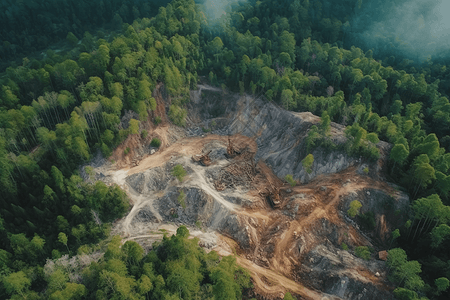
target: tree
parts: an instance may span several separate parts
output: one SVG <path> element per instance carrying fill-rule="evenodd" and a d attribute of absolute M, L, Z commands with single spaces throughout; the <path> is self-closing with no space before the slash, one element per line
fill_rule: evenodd
<path fill-rule="evenodd" d="M 184 109 L 178 106 L 179 105 L 172 104 L 169 108 L 169 114 L 168 114 L 170 119 L 175 125 L 184 127 L 186 123 L 185 119 L 187 115 L 187 113 L 186 109 Z"/>
<path fill-rule="evenodd" d="M 311 152 L 311 151 L 316 145 L 316 141 L 320 139 L 321 137 L 320 133 L 319 132 L 319 128 L 315 125 L 313 125 L 308 132 L 308 136 L 306 137 L 307 151 L 307 152 Z"/>
<path fill-rule="evenodd" d="M 354 218 L 355 216 L 359 214 L 359 210 L 362 206 L 362 204 L 357 200 L 355 200 L 350 203 L 350 207 L 348 211 L 346 212 L 348 213 L 350 217 Z"/>
<path fill-rule="evenodd" d="M 68 253 L 69 251 L 69 249 L 67 245 L 68 239 L 65 233 L 64 232 L 60 232 L 58 235 L 58 241 L 64 245 L 66 246 Z"/>
<path fill-rule="evenodd" d="M 183 180 L 183 179 L 187 173 L 186 172 L 182 165 L 178 164 L 175 166 L 174 166 L 171 172 L 174 177 L 176 177 L 181 183 Z"/>
<path fill-rule="evenodd" d="M 133 119 L 132 118 L 129 122 L 129 130 L 131 134 L 138 134 L 139 132 L 139 127 L 140 121 Z"/>
<path fill-rule="evenodd" d="M 331 120 L 329 116 L 327 111 L 323 111 L 321 118 L 320 127 L 319 126 L 320 132 L 320 134 L 326 137 L 330 135 L 331 124 Z"/>
<path fill-rule="evenodd" d="M 285 176 L 285 180 L 292 186 L 290 187 L 294 187 L 297 183 L 293 178 L 294 177 L 290 174 L 289 174 Z"/>
<path fill-rule="evenodd" d="M 432 229 L 434 230 L 431 231 L 431 236 L 432 240 L 431 247 L 435 248 L 439 247 L 439 246 L 446 238 L 450 237 L 450 226 L 449 226 L 445 224 L 442 224 Z"/>
<path fill-rule="evenodd" d="M 7 293 L 11 295 L 14 294 L 18 294 L 25 298 L 24 295 L 26 288 L 27 290 L 31 283 L 31 281 L 22 270 L 18 272 L 9 274 L 9 275 L 4 277 L 3 280 L 3 284 Z"/>
<path fill-rule="evenodd" d="M 411 290 L 405 289 L 406 288 L 397 287 L 393 292 L 397 300 L 417 300 L 419 299 L 417 293 Z"/>
<path fill-rule="evenodd" d="M 437 293 L 438 295 L 447 290 L 450 285 L 450 280 L 444 277 L 440 277 L 442 278 L 438 278 L 435 280 L 435 284 L 437 288 Z"/>
<path fill-rule="evenodd" d="M 396 164 L 402 165 L 404 161 L 405 161 L 409 154 L 409 152 L 403 144 L 395 144 L 390 153 L 390 157 L 394 162 L 394 164 L 393 169 L 394 169 Z"/>
<path fill-rule="evenodd" d="M 314 156 L 312 154 L 308 154 L 302 161 L 302 165 L 304 169 L 305 169 L 308 174 L 312 173 L 312 168 L 311 168 L 313 164 L 314 160 Z"/>
<path fill-rule="evenodd" d="M 399 248 L 393 248 L 395 249 L 388 250 L 387 263 L 389 267 L 389 269 L 396 268 L 397 268 L 406 263 L 407 259 L 407 257 L 406 253 L 403 249 Z"/>
<path fill-rule="evenodd" d="M 77 37 L 71 32 L 69 32 L 66 37 L 67 40 L 71 45 L 73 47 L 78 44 L 79 41 Z"/>
<path fill-rule="evenodd" d="M 394 241 L 395 240 L 399 237 L 400 237 L 400 233 L 399 229 L 395 229 L 392 233 L 391 247 L 392 245 L 392 244 Z"/>
<path fill-rule="evenodd" d="M 293 94 L 292 90 L 288 89 L 286 89 L 282 91 L 281 96 L 281 102 L 283 106 L 286 110 L 289 110 L 296 107 L 296 103 L 293 98 Z"/>

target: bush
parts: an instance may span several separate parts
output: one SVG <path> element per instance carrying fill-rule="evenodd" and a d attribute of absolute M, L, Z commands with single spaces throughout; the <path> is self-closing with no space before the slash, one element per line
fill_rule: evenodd
<path fill-rule="evenodd" d="M 175 177 L 181 182 L 182 182 L 185 175 L 187 174 L 185 169 L 184 169 L 182 165 L 178 164 L 177 164 L 172 170 L 171 174 Z"/>
<path fill-rule="evenodd" d="M 161 140 L 157 138 L 153 138 L 150 144 L 152 147 L 157 147 L 159 148 L 161 144 Z"/>
<path fill-rule="evenodd" d="M 196 227 L 200 229 L 201 229 L 202 225 L 202 222 L 199 220 L 198 219 L 195 223 Z"/>
<path fill-rule="evenodd" d="M 144 129 L 143 131 L 142 129 L 141 135 L 142 139 L 145 139 L 147 137 L 148 133 L 148 131 Z"/>
<path fill-rule="evenodd" d="M 363 170 L 364 173 L 367 174 L 369 173 L 369 168 L 367 167 L 366 166 Z"/>
<path fill-rule="evenodd" d="M 109 147 L 104 143 L 103 142 L 100 149 L 104 157 L 107 158 L 110 156 L 111 156 L 112 153 Z"/>
<path fill-rule="evenodd" d="M 171 121 L 176 125 L 182 127 L 184 127 L 186 123 L 185 120 L 187 113 L 186 109 L 184 109 L 178 106 L 179 105 L 172 104 L 169 108 L 169 112 L 168 114 Z"/>
<path fill-rule="evenodd" d="M 130 148 L 128 146 L 124 151 L 124 155 L 126 155 L 130 152 Z"/>
<path fill-rule="evenodd" d="M 362 206 L 362 204 L 357 200 L 355 200 L 350 203 L 350 207 L 348 211 L 347 212 L 350 217 L 354 217 L 359 214 L 359 210 Z"/>
<path fill-rule="evenodd" d="M 355 252 L 357 256 L 365 260 L 369 260 L 371 255 L 369 248 L 366 246 L 359 246 L 355 248 Z"/>
<path fill-rule="evenodd" d="M 341 245 L 341 248 L 346 251 L 348 251 L 349 247 L 348 249 L 348 245 L 343 242 Z"/>
<path fill-rule="evenodd" d="M 186 204 L 185 202 L 186 196 L 183 190 L 180 190 L 179 194 L 177 198 L 178 203 L 182 206 L 183 210 L 184 209 L 186 208 Z"/>
<path fill-rule="evenodd" d="M 157 125 L 161 123 L 162 121 L 161 117 L 160 116 L 156 116 L 154 120 L 155 125 Z"/>
<path fill-rule="evenodd" d="M 295 186 L 297 182 L 294 180 L 292 175 L 289 174 L 285 176 L 285 180 L 292 186 L 290 187 L 294 187 Z"/>

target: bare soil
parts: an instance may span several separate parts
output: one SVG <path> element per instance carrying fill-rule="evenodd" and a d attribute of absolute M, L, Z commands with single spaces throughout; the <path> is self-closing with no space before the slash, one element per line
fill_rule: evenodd
<path fill-rule="evenodd" d="M 241 229 L 248 237 L 250 246 L 244 247 L 237 242 L 237 238 L 225 228 L 220 233 L 211 231 L 206 228 L 200 229 L 190 226 L 191 235 L 199 237 L 201 243 L 223 255 L 237 254 L 237 262 L 250 271 L 257 293 L 273 299 L 281 299 L 286 291 L 290 291 L 306 299 L 335 299 L 309 286 L 307 279 L 298 276 L 298 270 L 308 263 L 309 253 L 319 245 L 325 245 L 336 252 L 343 241 L 351 247 L 372 244 L 358 228 L 343 218 L 346 209 L 343 205 L 343 200 L 348 194 L 367 189 L 376 189 L 390 195 L 397 192 L 386 183 L 358 173 L 356 167 L 350 167 L 338 173 L 317 176 L 307 184 L 291 187 L 275 175 L 271 168 L 263 160 L 252 166 L 253 170 L 235 167 L 240 163 L 253 160 L 258 149 L 255 139 L 239 134 L 224 136 L 209 134 L 202 137 L 187 137 L 168 122 L 163 110 L 164 106 L 163 95 L 159 90 L 155 93 L 158 105 L 157 113 L 164 117 L 160 126 L 148 125 L 149 135 L 157 137 L 163 142 L 154 154 L 139 154 L 137 150 L 143 142 L 138 135 L 128 137 L 114 152 L 112 159 L 116 161 L 113 168 L 107 172 L 113 182 L 123 187 L 127 192 L 133 207 L 125 218 L 117 222 L 113 231 L 124 236 L 124 241 L 132 239 L 142 243 L 162 238 L 161 232 L 174 235 L 177 226 L 169 225 L 154 206 L 154 202 L 166 193 L 172 187 L 195 187 L 200 189 L 224 208 L 227 214 L 237 216 Z M 191 172 L 182 183 L 171 179 L 165 190 L 149 193 L 139 193 L 126 182 L 127 176 L 144 172 L 150 169 L 178 163 L 188 167 Z M 239 154 L 235 157 L 222 158 L 205 167 L 191 160 L 191 156 L 201 154 L 215 147 L 226 148 L 229 144 L 229 138 Z M 383 289 L 387 289 L 382 278 L 378 277 L 360 260 L 355 258 L 355 263 L 346 267 L 345 274 L 363 282 L 369 282 Z M 207 171 L 218 167 L 231 176 L 237 185 L 231 187 L 215 185 Z M 148 207 L 157 220 L 154 224 L 145 224 L 138 228 L 132 225 L 132 221 L 143 207 Z M 250 200 L 244 204 L 231 203 L 229 198 L 237 195 Z M 276 190 L 280 203 L 275 206 L 268 200 L 274 196 L 269 193 Z M 385 220 L 381 223 L 381 231 L 386 232 L 391 230 Z M 316 123 L 318 118 L 308 113 L 303 113 L 304 117 Z M 330 241 L 330 233 L 332 229 L 336 237 L 334 241 Z M 127 156 L 122 153 L 129 146 L 131 150 Z"/>

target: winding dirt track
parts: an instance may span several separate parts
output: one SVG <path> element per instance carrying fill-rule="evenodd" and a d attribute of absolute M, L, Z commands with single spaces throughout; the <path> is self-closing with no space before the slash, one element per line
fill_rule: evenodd
<path fill-rule="evenodd" d="M 295 260 L 292 246 L 295 242 L 295 233 L 308 232 L 308 227 L 316 221 L 325 218 L 333 222 L 339 222 L 337 208 L 341 197 L 355 190 L 366 188 L 378 188 L 386 190 L 392 189 L 386 184 L 371 180 L 368 176 L 358 176 L 354 170 L 347 170 L 338 174 L 324 175 L 320 176 L 307 185 L 294 188 L 295 193 L 303 193 L 314 194 L 317 198 L 313 209 L 306 217 L 290 221 L 284 232 L 279 236 L 273 237 L 275 248 L 272 257 L 269 261 L 270 269 L 258 265 L 243 256 L 237 256 L 237 262 L 251 272 L 256 288 L 264 294 L 269 294 L 279 297 L 288 290 L 300 295 L 306 299 L 321 299 L 322 294 L 306 287 L 292 280 L 293 262 Z M 212 142 L 218 142 L 226 146 L 228 142 L 228 136 L 208 135 L 204 137 L 185 138 L 167 147 L 167 139 L 162 138 L 164 144 L 158 152 L 143 159 L 138 166 L 116 171 L 113 175 L 114 180 L 119 184 L 126 187 L 134 202 L 134 207 L 122 224 L 122 230 L 130 236 L 125 240 L 149 237 L 154 238 L 159 235 L 143 235 L 133 236 L 129 229 L 131 221 L 142 205 L 146 204 L 148 199 L 129 188 L 125 181 L 125 177 L 148 169 L 161 166 L 175 157 L 183 156 L 194 172 L 187 184 L 197 186 L 230 210 L 237 214 L 261 220 L 268 223 L 275 220 L 276 215 L 264 208 L 255 209 L 250 211 L 243 209 L 238 205 L 226 201 L 205 179 L 205 172 L 204 168 L 191 163 L 190 156 L 201 153 L 205 145 Z M 240 135 L 236 135 L 232 138 L 234 144 L 246 145 L 256 152 L 257 146 L 253 139 Z M 279 180 L 267 166 L 263 170 L 269 182 Z M 326 185 L 328 190 L 327 195 L 321 195 L 317 192 L 320 185 Z M 343 181 L 347 178 L 353 178 L 348 184 L 343 186 Z M 252 252 L 256 255 L 259 245 Z M 316 245 L 308 245 L 309 249 Z M 266 232 L 262 234 L 270 234 Z"/>

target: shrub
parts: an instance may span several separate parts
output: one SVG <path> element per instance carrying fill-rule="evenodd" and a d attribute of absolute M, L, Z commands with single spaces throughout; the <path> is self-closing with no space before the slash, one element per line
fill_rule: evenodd
<path fill-rule="evenodd" d="M 161 140 L 157 138 L 153 138 L 150 144 L 152 147 L 157 147 L 159 148 L 161 144 Z"/>
<path fill-rule="evenodd" d="M 154 120 L 155 125 L 157 125 L 161 123 L 162 121 L 161 117 L 160 116 L 156 116 Z"/>
<path fill-rule="evenodd" d="M 283 300 L 295 300 L 295 299 L 291 294 L 290 292 L 286 292 L 286 294 L 284 296 Z"/>
<path fill-rule="evenodd" d="M 341 248 L 344 250 L 348 251 L 349 247 L 348 249 L 348 245 L 343 242 L 341 245 Z"/>
<path fill-rule="evenodd" d="M 367 174 L 369 173 L 369 168 L 367 167 L 366 166 L 363 170 L 364 173 Z"/>
<path fill-rule="evenodd" d="M 144 129 L 143 131 L 142 129 L 141 135 L 142 139 L 145 139 L 147 137 L 148 133 L 148 131 Z"/>
<path fill-rule="evenodd" d="M 179 194 L 177 198 L 178 203 L 183 207 L 184 210 L 186 208 L 186 204 L 185 202 L 186 196 L 183 190 L 180 190 Z"/>
<path fill-rule="evenodd" d="M 285 180 L 292 186 L 290 187 L 294 187 L 296 185 L 296 181 L 294 180 L 292 175 L 289 174 L 285 176 Z"/>
<path fill-rule="evenodd" d="M 111 156 L 112 153 L 109 147 L 104 143 L 103 142 L 100 149 L 104 157 L 107 158 L 110 156 Z"/>
<path fill-rule="evenodd" d="M 362 206 L 362 204 L 357 200 L 355 200 L 350 203 L 350 207 L 348 211 L 347 212 L 350 217 L 354 217 L 359 214 L 359 210 Z"/>
<path fill-rule="evenodd" d="M 200 229 L 201 229 L 202 223 L 200 220 L 197 220 L 195 223 L 196 227 Z"/>
<path fill-rule="evenodd" d="M 371 254 L 369 248 L 366 246 L 359 246 L 355 248 L 355 252 L 357 256 L 365 260 L 369 260 Z"/>
<path fill-rule="evenodd" d="M 130 148 L 128 146 L 124 151 L 124 155 L 126 155 L 130 152 Z"/>
<path fill-rule="evenodd" d="M 169 112 L 168 114 L 170 119 L 175 125 L 179 126 L 184 127 L 186 123 L 185 120 L 187 113 L 186 109 L 184 109 L 177 105 L 173 104 L 169 106 Z"/>
<path fill-rule="evenodd" d="M 181 164 L 177 164 L 172 170 L 171 174 L 175 177 L 181 182 L 182 182 L 185 175 L 186 175 L 186 171 Z"/>

